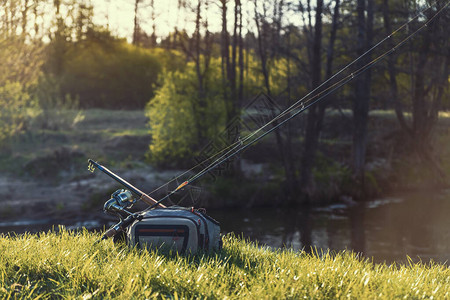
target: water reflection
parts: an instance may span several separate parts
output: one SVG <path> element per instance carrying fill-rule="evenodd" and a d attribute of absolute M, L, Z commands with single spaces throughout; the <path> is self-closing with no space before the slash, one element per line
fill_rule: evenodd
<path fill-rule="evenodd" d="M 311 210 L 308 208 L 303 208 L 298 211 L 293 210 L 289 210 L 284 212 L 284 217 L 282 218 L 284 222 L 282 225 L 283 231 L 282 229 L 281 246 L 288 247 L 296 247 L 293 245 L 296 245 L 298 240 L 304 249 L 305 251 L 309 252 L 311 248 L 312 244 L 312 239 L 311 235 L 312 231 L 311 220 Z"/>
<path fill-rule="evenodd" d="M 234 211 L 215 211 L 210 213 L 221 222 L 223 231 L 228 232 L 234 232 L 274 248 L 284 247 L 309 251 L 313 247 L 335 250 L 352 250 L 370 258 L 375 262 L 403 262 L 407 260 L 407 255 L 416 261 L 421 260 L 425 262 L 432 260 L 442 263 L 450 262 L 450 219 L 447 215 L 450 211 L 450 191 L 441 194 L 419 193 L 393 198 L 386 198 L 349 207 L 337 205 L 319 209 L 300 208 L 296 210 L 250 209 Z"/>
<path fill-rule="evenodd" d="M 351 246 L 350 248 L 354 251 L 358 253 L 364 254 L 366 247 L 366 237 L 365 232 L 366 228 L 364 220 L 365 222 L 366 202 L 354 205 L 348 209 L 348 217 L 350 221 L 351 241 Z"/>

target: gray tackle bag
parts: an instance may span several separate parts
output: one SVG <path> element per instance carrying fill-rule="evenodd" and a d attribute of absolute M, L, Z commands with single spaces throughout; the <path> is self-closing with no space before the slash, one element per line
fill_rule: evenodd
<path fill-rule="evenodd" d="M 162 249 L 182 253 L 195 253 L 200 250 L 209 251 L 220 250 L 222 247 L 222 242 L 220 234 L 220 224 L 215 220 L 206 214 L 205 209 L 198 209 L 175 206 L 170 206 L 172 207 L 155 209 L 143 212 L 139 219 L 127 228 L 127 238 L 130 246 L 136 246 L 140 248 Z"/>

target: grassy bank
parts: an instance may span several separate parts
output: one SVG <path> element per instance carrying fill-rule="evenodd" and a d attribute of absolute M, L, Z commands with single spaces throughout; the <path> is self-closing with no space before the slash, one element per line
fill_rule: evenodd
<path fill-rule="evenodd" d="M 72 110 L 64 110 L 56 115 L 54 111 L 50 120 L 56 120 L 50 125 L 39 119 L 35 120 L 35 124 L 27 131 L 11 139 L 7 144 L 0 148 L 0 172 L 18 175 L 30 175 L 35 178 L 49 177 L 53 179 L 59 175 L 61 171 L 82 174 L 86 171 L 86 157 L 92 157 L 117 164 L 124 161 L 143 161 L 150 139 L 146 125 L 147 120 L 142 110 L 128 111 L 93 109 L 80 111 Z M 64 167 L 60 161 L 65 162 Z"/>
<path fill-rule="evenodd" d="M 450 270 L 447 266 L 416 264 L 391 266 L 374 264 L 360 259 L 349 253 L 331 254 L 307 254 L 303 252 L 272 250 L 258 247 L 245 241 L 229 236 L 224 239 L 224 249 L 219 253 L 186 257 L 174 256 L 165 256 L 157 252 L 150 252 L 114 246 L 110 240 L 93 245 L 99 235 L 86 232 L 75 234 L 63 230 L 58 233 L 46 233 L 39 235 L 24 235 L 16 237 L 0 237 L 0 298 L 66 298 L 97 299 L 110 298 L 127 299 L 162 298 L 166 299 L 197 298 L 223 299 L 227 298 L 266 299 L 300 298 L 325 299 L 351 298 L 356 299 L 392 299 L 397 298 L 420 299 L 444 299 L 450 297 Z"/>

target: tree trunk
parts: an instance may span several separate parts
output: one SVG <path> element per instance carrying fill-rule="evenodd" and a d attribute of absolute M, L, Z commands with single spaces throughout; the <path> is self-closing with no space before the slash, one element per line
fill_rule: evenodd
<path fill-rule="evenodd" d="M 239 107 L 238 105 L 239 110 L 243 100 L 244 80 L 244 47 L 242 33 L 242 4 L 240 0 L 238 0 L 239 6 L 239 58 L 239 62 L 238 60 L 239 68 L 239 78 L 238 95 Z"/>
<path fill-rule="evenodd" d="M 418 55 L 417 64 L 414 75 L 413 102 L 413 122 L 412 127 L 414 148 L 422 162 L 425 162 L 435 173 L 436 182 L 442 182 L 445 177 L 445 173 L 437 162 L 433 156 L 431 149 L 431 133 L 437 119 L 439 105 L 443 92 L 443 88 L 442 81 L 446 81 L 448 77 L 448 55 L 445 55 L 442 65 L 438 65 L 435 72 L 441 73 L 437 80 L 431 80 L 427 86 L 426 71 L 431 51 L 431 47 L 437 38 L 435 33 L 439 28 L 439 16 L 434 22 L 427 27 L 427 31 L 423 36 L 423 40 Z M 427 99 L 433 86 L 437 86 L 438 91 L 431 101 L 427 104 Z M 439 70 L 443 67 L 443 71 Z"/>
<path fill-rule="evenodd" d="M 150 1 L 151 13 L 152 26 L 151 41 L 151 47 L 156 47 L 157 45 L 156 28 L 156 16 L 155 11 L 154 0 L 152 0 Z"/>
<path fill-rule="evenodd" d="M 338 27 L 338 23 L 340 15 L 339 11 L 340 9 L 340 0 L 336 0 L 333 14 L 331 31 L 330 34 L 329 42 L 327 52 L 326 76 L 327 81 L 332 75 L 332 71 L 334 56 L 334 48 L 336 37 Z"/>
<path fill-rule="evenodd" d="M 202 113 L 204 113 L 204 108 L 206 107 L 205 100 L 205 93 L 204 78 L 203 73 L 201 69 L 201 36 L 200 32 L 201 24 L 201 12 L 202 0 L 198 0 L 197 5 L 196 12 L 196 16 L 194 38 L 194 57 L 195 67 L 197 78 L 198 89 L 197 102 L 195 113 L 198 141 L 199 145 L 205 142 L 206 136 L 206 131 L 203 125 L 202 118 Z"/>
<path fill-rule="evenodd" d="M 231 59 L 231 66 L 228 80 L 229 79 L 231 91 L 231 100 L 232 106 L 231 111 L 233 117 L 236 117 L 237 111 L 236 103 L 237 105 L 236 96 L 236 70 L 237 54 L 238 38 L 237 34 L 238 28 L 238 4 L 239 0 L 235 0 L 234 15 L 233 33 Z"/>
<path fill-rule="evenodd" d="M 315 189 L 312 175 L 312 171 L 314 164 L 315 156 L 318 146 L 319 136 L 322 126 L 325 108 L 325 104 L 322 102 L 313 106 L 308 109 L 304 147 L 302 157 L 301 174 L 300 183 L 303 193 L 303 202 L 307 203 L 310 201 L 311 195 L 315 193 Z M 320 85 L 321 79 L 322 63 L 321 65 L 322 31 L 322 22 L 323 0 L 318 0 L 317 3 L 315 15 L 314 36 L 310 48 L 311 58 L 310 62 L 311 84 L 311 88 L 314 89 Z"/>
<path fill-rule="evenodd" d="M 261 62 L 261 67 L 263 75 L 264 81 L 264 85 L 267 93 L 269 97 L 273 97 L 272 96 L 271 88 L 269 78 L 269 72 L 267 66 L 268 56 L 267 51 L 268 43 L 266 43 L 267 33 L 267 29 L 262 26 L 266 22 L 266 15 L 260 16 L 257 11 L 257 4 L 256 0 L 255 1 L 255 19 L 257 32 L 258 36 L 257 40 L 258 44 L 258 51 Z M 287 192 L 287 198 L 288 202 L 291 202 L 297 193 L 296 194 L 296 190 L 295 173 L 292 158 L 288 158 L 289 151 L 286 151 L 285 144 L 279 130 L 275 130 L 275 135 L 277 143 L 277 147 L 279 151 L 281 159 L 285 172 Z M 274 121 L 272 124 L 273 126 L 277 126 L 278 122 Z M 264 14 L 266 11 L 264 7 Z M 273 114 L 272 118 L 276 116 Z"/>
<path fill-rule="evenodd" d="M 360 197 L 363 197 L 365 193 L 364 179 L 367 141 L 367 127 L 370 97 L 371 75 L 370 68 L 355 80 L 355 96 L 353 110 L 354 131 L 353 134 L 353 165 L 355 178 L 360 184 Z M 362 56 L 369 47 L 372 42 L 373 20 L 373 0 L 368 0 L 367 11 L 367 24 L 365 18 L 365 0 L 358 0 L 357 5 L 357 26 L 358 30 L 357 39 L 357 57 Z M 370 53 L 363 58 L 356 64 L 358 69 L 362 67 L 370 61 Z"/>
<path fill-rule="evenodd" d="M 228 81 L 230 68 L 229 53 L 229 38 L 227 28 L 227 0 L 220 0 L 221 4 L 222 17 L 221 48 L 221 71 L 222 75 L 223 95 L 226 106 L 227 114 L 227 124 L 232 120 L 231 104 L 229 102 L 229 79 Z"/>
<path fill-rule="evenodd" d="M 24 37 L 27 33 L 27 29 L 28 13 L 28 9 L 31 7 L 28 5 L 29 1 L 30 0 L 25 0 L 23 4 L 22 17 L 22 34 Z"/>
<path fill-rule="evenodd" d="M 394 52 L 387 57 L 387 65 L 389 77 L 390 90 L 391 96 L 391 101 L 393 104 L 397 119 L 401 127 L 404 131 L 408 133 L 408 137 L 412 135 L 412 130 L 407 124 L 404 115 L 402 106 L 398 96 L 398 87 L 396 78 L 397 74 L 396 65 L 396 56 Z M 383 18 L 385 30 L 387 35 L 389 35 L 392 33 L 392 29 L 390 21 L 390 14 L 388 0 L 383 0 Z M 388 40 L 388 46 L 392 49 L 394 45 L 392 38 Z"/>
<path fill-rule="evenodd" d="M 137 45 L 139 44 L 139 40 L 140 32 L 138 16 L 139 4 L 140 0 L 135 0 L 134 7 L 134 23 L 132 45 Z"/>

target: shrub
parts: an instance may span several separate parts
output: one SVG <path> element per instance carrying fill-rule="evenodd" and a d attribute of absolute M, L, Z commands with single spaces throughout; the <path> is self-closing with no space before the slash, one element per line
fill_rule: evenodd
<path fill-rule="evenodd" d="M 30 123 L 31 121 L 38 111 L 38 107 L 36 101 L 33 100 L 28 93 L 24 91 L 21 84 L 17 82 L 11 82 L 7 81 L 3 86 L 0 86 L 0 141 L 4 142 L 19 133 L 30 127 Z"/>
<path fill-rule="evenodd" d="M 187 156 L 191 153 L 191 146 L 196 142 L 195 131 L 195 127 L 194 116 L 190 102 L 185 100 L 189 95 L 183 95 L 176 83 L 182 75 L 176 72 L 174 73 L 168 73 L 164 78 L 163 86 L 157 92 L 155 97 L 147 104 L 146 111 L 146 115 L 150 120 L 150 132 L 152 136 L 152 141 L 149 147 L 148 159 L 155 163 L 167 163 L 171 161 L 180 160 Z"/>
<path fill-rule="evenodd" d="M 200 148 L 213 140 L 224 127 L 225 115 L 225 102 L 222 96 L 222 87 L 220 77 L 220 68 L 219 59 L 211 60 L 211 66 L 205 77 L 205 85 L 209 88 L 200 95 L 196 80 L 196 75 L 194 65 L 189 63 L 183 71 L 166 72 L 161 78 L 162 83 L 154 98 L 150 100 L 146 107 L 146 115 L 149 119 L 150 132 L 152 139 L 149 148 L 148 157 L 153 163 L 164 164 L 174 164 L 179 165 L 186 162 L 185 158 L 191 158 Z M 191 159 L 187 165 L 192 164 Z"/>
<path fill-rule="evenodd" d="M 64 58 L 64 67 L 61 74 L 53 74 L 60 79 L 62 96 L 68 94 L 73 98 L 78 98 L 82 108 L 95 107 L 99 108 L 130 109 L 143 108 L 148 100 L 154 95 L 154 87 L 161 69 L 161 65 L 156 57 L 148 50 L 135 47 L 123 41 L 112 38 L 100 38 L 92 37 L 69 46 Z"/>
<path fill-rule="evenodd" d="M 74 98 L 67 94 L 63 97 L 60 88 L 59 82 L 51 74 L 46 76 L 41 76 L 34 91 L 33 91 L 38 101 L 39 106 L 41 110 L 39 116 L 36 118 L 35 123 L 36 127 L 41 129 L 56 130 L 68 130 L 73 129 L 76 124 L 84 119 L 84 115 L 83 111 L 79 110 L 79 103 L 78 98 Z"/>

